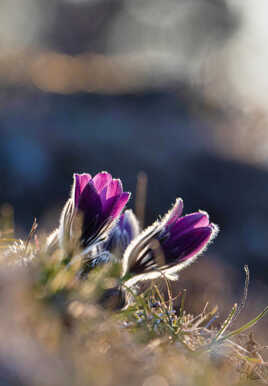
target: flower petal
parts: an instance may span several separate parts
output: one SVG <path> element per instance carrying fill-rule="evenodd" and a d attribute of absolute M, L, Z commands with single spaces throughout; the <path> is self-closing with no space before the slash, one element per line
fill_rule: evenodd
<path fill-rule="evenodd" d="M 109 214 L 114 204 L 115 203 L 122 192 L 123 191 L 122 184 L 120 180 L 119 180 L 114 179 L 109 182 L 101 192 L 100 197 L 102 205 L 102 210 L 104 215 Z"/>
<path fill-rule="evenodd" d="M 86 173 L 82 173 L 84 174 L 74 174 L 74 199 L 75 207 L 78 207 L 79 198 L 88 182 L 92 179 L 91 175 Z"/>
<path fill-rule="evenodd" d="M 173 225 L 170 232 L 174 233 L 183 232 L 190 229 L 199 227 L 206 226 L 209 224 L 209 219 L 208 215 L 204 212 L 197 212 L 186 215 L 178 219 Z"/>
<path fill-rule="evenodd" d="M 101 172 L 96 175 L 95 175 L 93 179 L 93 183 L 95 188 L 98 193 L 101 193 L 104 188 L 109 184 L 112 179 L 112 175 L 107 172 Z"/>
<path fill-rule="evenodd" d="M 122 230 L 125 230 L 126 231 L 130 240 L 134 239 L 139 233 L 140 231 L 140 226 L 137 218 L 133 211 L 130 209 L 128 209 L 121 215 L 120 219 L 119 224 L 118 224 L 122 232 Z"/>
<path fill-rule="evenodd" d="M 209 224 L 209 218 L 206 212 L 197 212 L 185 216 L 180 218 L 175 222 L 168 227 L 167 228 L 167 232 L 169 232 L 169 236 L 163 243 L 163 245 L 166 245 L 170 247 L 174 246 L 177 242 L 178 238 L 184 233 L 196 228 L 203 227 L 207 227 Z"/>
<path fill-rule="evenodd" d="M 106 199 L 108 199 L 112 197 L 120 195 L 123 191 L 122 184 L 120 179 L 113 179 L 109 184 L 107 188 L 106 197 Z"/>
<path fill-rule="evenodd" d="M 118 199 L 122 193 L 122 184 L 120 180 L 118 179 L 113 179 L 102 191 L 100 194 L 100 198 L 102 203 L 102 208 L 103 216 L 108 217 L 114 205 L 117 203 Z"/>
<path fill-rule="evenodd" d="M 184 233 L 177 239 L 176 244 L 177 245 L 172 248 L 169 244 L 168 247 L 163 245 L 163 249 L 165 254 L 167 264 L 173 264 L 184 261 L 197 254 L 204 248 L 210 239 L 213 232 L 212 226 L 208 226 L 206 227 L 196 228 Z"/>
<path fill-rule="evenodd" d="M 114 219 L 115 219 L 119 216 L 121 212 L 124 208 L 129 199 L 131 194 L 128 192 L 123 192 L 118 198 L 114 204 L 110 213 L 110 216 Z"/>
<path fill-rule="evenodd" d="M 123 253 L 132 240 L 139 234 L 140 230 L 139 223 L 135 215 L 131 209 L 128 209 L 123 212 L 120 217 L 119 220 L 110 233 L 109 237 L 106 243 L 106 249 L 113 253 L 115 250 L 115 255 L 120 258 L 123 258 Z"/>
<path fill-rule="evenodd" d="M 100 198 L 96 190 L 92 181 L 90 181 L 86 186 L 83 191 L 80 197 L 78 205 L 78 209 L 82 212 L 84 217 L 83 220 L 83 232 L 85 238 L 85 233 L 94 233 L 98 227 L 102 213 L 102 207 L 101 203 Z"/>

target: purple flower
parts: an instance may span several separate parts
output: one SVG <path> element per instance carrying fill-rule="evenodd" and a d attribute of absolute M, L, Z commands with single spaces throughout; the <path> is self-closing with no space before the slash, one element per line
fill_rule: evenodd
<path fill-rule="evenodd" d="M 105 239 L 115 224 L 130 197 L 130 193 L 123 192 L 122 184 L 119 179 L 113 179 L 110 173 L 102 172 L 92 178 L 90 174 L 74 174 L 74 179 L 71 197 L 67 202 L 63 210 L 58 231 L 58 238 L 63 249 L 70 249 L 70 243 L 72 247 L 78 247 L 86 249 L 94 243 Z"/>
<path fill-rule="evenodd" d="M 133 277 L 134 281 L 156 278 L 164 274 L 171 279 L 177 278 L 176 274 L 188 265 L 195 261 L 200 254 L 204 251 L 208 244 L 216 235 L 218 231 L 218 227 L 214 224 L 210 223 L 208 213 L 201 211 L 197 212 L 181 217 L 183 209 L 183 202 L 179 197 L 171 210 L 164 216 L 162 220 L 158 220 L 151 226 L 142 232 L 139 236 L 134 239 L 125 252 L 123 259 L 123 263 L 122 278 L 127 277 L 129 275 L 138 275 L 142 274 L 142 277 Z"/>
<path fill-rule="evenodd" d="M 111 232 L 108 239 L 105 243 L 104 248 L 114 254 L 117 258 L 122 258 L 124 252 L 127 247 L 134 238 L 138 236 L 140 229 L 139 223 L 135 215 L 130 208 L 122 213 L 118 222 Z"/>

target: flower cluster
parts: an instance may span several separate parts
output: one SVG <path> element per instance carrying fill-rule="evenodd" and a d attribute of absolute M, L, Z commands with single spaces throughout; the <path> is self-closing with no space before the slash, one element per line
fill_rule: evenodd
<path fill-rule="evenodd" d="M 121 282 L 124 282 L 124 287 L 134 288 L 139 282 L 159 278 L 163 275 L 170 280 L 177 279 L 180 271 L 197 259 L 218 232 L 218 227 L 210 222 L 208 214 L 204 210 L 183 216 L 183 201 L 179 197 L 169 212 L 146 229 L 141 232 L 138 221 L 134 213 L 130 210 L 123 211 L 130 197 L 130 193 L 123 191 L 121 180 L 112 178 L 111 174 L 103 171 L 92 178 L 90 174 L 74 174 L 74 180 L 71 195 L 62 212 L 59 227 L 48 239 L 48 248 L 58 246 L 62 249 L 64 257 L 69 262 L 78 251 L 86 263 L 87 272 L 102 263 L 116 258 L 122 265 Z"/>

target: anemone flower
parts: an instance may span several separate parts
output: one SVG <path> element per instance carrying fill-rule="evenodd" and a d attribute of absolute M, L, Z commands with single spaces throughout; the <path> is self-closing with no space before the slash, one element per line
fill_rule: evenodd
<path fill-rule="evenodd" d="M 210 222 L 208 213 L 201 211 L 182 216 L 183 206 L 183 201 L 179 197 L 170 211 L 164 216 L 162 220 L 157 220 L 153 225 L 146 229 L 133 240 L 124 253 L 122 265 L 122 278 L 134 277 L 126 281 L 125 285 L 131 285 L 141 280 L 158 278 L 164 274 L 168 278 L 174 280 L 178 278 L 177 273 L 196 260 L 199 255 L 203 252 L 218 232 L 218 227 L 214 224 Z"/>
<path fill-rule="evenodd" d="M 164 277 L 169 280 L 177 280 L 179 272 L 187 266 L 195 261 L 217 234 L 218 228 L 215 224 L 211 223 L 207 212 L 201 211 L 182 216 L 183 208 L 183 202 L 179 197 L 172 208 L 162 219 L 158 220 L 152 225 L 139 234 L 128 246 L 123 256 L 121 279 L 117 287 L 106 290 L 100 300 L 100 304 L 111 309 L 119 309 L 127 307 L 135 301 L 134 293 L 137 295 L 147 290 L 152 280 L 157 280 L 158 286 L 162 286 Z"/>
<path fill-rule="evenodd" d="M 100 172 L 92 178 L 90 174 L 74 174 L 74 180 L 70 199 L 67 202 L 62 212 L 59 228 L 54 233 L 51 237 L 51 241 L 57 238 L 61 247 L 65 252 L 76 248 L 80 248 L 86 253 L 93 245 L 106 239 L 118 220 L 122 211 L 130 197 L 130 193 L 123 191 L 122 184 L 120 179 L 113 179 L 110 173 L 104 172 Z"/>

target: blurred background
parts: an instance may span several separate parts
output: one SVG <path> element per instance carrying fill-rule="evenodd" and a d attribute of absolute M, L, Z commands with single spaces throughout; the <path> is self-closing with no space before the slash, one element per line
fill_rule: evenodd
<path fill-rule="evenodd" d="M 179 195 L 185 199 L 185 213 L 205 208 L 222 230 L 208 257 L 212 263 L 218 262 L 242 277 L 242 266 L 247 263 L 256 283 L 268 283 L 268 201 L 268 100 L 267 54 L 268 32 L 267 22 L 268 2 L 262 0 L 122 0 L 1 0 L 0 7 L 0 202 L 11 204 L 14 209 L 17 235 L 22 236 L 28 232 L 36 216 L 43 231 L 50 231 L 56 226 L 60 210 L 69 194 L 73 172 L 89 172 L 93 174 L 105 169 L 123 180 L 126 189 L 135 192 L 138 172 L 144 171 L 148 179 L 148 190 L 146 206 L 146 224 L 150 223 L 160 214 L 164 214 Z M 134 194 L 129 207 L 136 206 Z M 194 272 L 198 272 L 200 263 L 194 266 Z M 222 289 L 219 277 L 217 284 Z"/>

